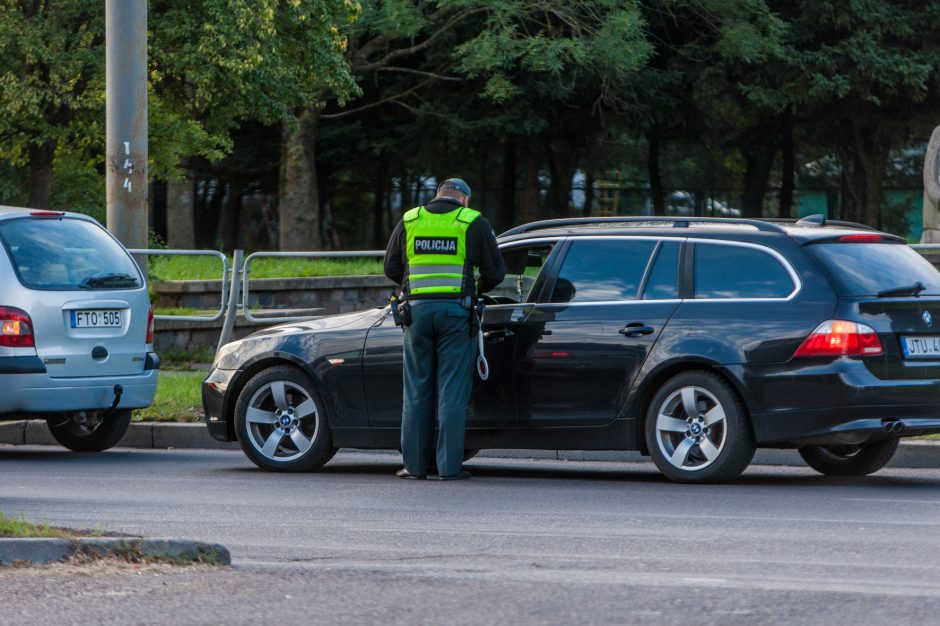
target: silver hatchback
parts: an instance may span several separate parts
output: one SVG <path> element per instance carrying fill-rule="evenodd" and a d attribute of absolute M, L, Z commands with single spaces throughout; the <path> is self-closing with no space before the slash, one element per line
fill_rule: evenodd
<path fill-rule="evenodd" d="M 78 214 L 0 206 L 0 404 L 0 420 L 40 416 L 46 419 L 54 438 L 65 447 L 78 451 L 100 451 L 114 446 L 126 432 L 131 418 L 131 409 L 149 406 L 155 394 L 159 361 L 153 350 L 153 315 L 145 279 L 129 252 L 93 218 Z"/>

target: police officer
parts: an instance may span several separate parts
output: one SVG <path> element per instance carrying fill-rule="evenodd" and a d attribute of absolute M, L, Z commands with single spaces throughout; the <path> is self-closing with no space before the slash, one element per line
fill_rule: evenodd
<path fill-rule="evenodd" d="M 440 183 L 435 198 L 425 207 L 416 207 L 406 212 L 392 234 L 385 254 L 384 269 L 386 276 L 400 286 L 410 309 L 411 322 L 404 329 L 404 396 L 401 437 L 404 467 L 395 474 L 401 478 L 426 479 L 435 419 L 439 430 L 436 445 L 438 476 L 441 480 L 470 479 L 470 473 L 462 470 L 465 422 L 471 387 L 476 342 L 471 332 L 471 308 L 477 294 L 486 292 L 501 282 L 506 271 L 490 223 L 478 212 L 468 207 L 472 190 L 462 179 L 452 178 Z M 474 268 L 479 268 L 479 281 L 474 280 Z"/>

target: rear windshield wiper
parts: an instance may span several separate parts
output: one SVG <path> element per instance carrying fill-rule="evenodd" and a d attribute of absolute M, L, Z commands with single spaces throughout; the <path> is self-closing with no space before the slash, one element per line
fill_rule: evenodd
<path fill-rule="evenodd" d="M 925 285 L 919 281 L 916 281 L 913 285 L 897 288 L 880 291 L 876 296 L 880 297 L 911 296 L 917 296 L 926 289 Z"/>
<path fill-rule="evenodd" d="M 81 281 L 80 287 L 85 288 L 105 287 L 110 288 L 133 287 L 138 286 L 138 279 L 132 276 L 124 273 L 111 273 L 109 274 L 100 274 L 87 277 Z"/>

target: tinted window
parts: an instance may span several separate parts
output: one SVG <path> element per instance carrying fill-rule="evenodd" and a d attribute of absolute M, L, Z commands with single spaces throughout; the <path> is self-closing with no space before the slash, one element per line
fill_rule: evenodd
<path fill-rule="evenodd" d="M 567 253 L 552 294 L 551 302 L 587 302 L 633 300 L 637 298 L 640 284 L 656 241 L 610 239 L 606 240 L 577 240 L 572 243 Z"/>
<path fill-rule="evenodd" d="M 8 252 L 21 283 L 28 288 L 44 290 L 115 289 L 139 288 L 142 284 L 137 266 L 126 252 L 109 234 L 96 224 L 76 219 L 25 218 L 0 221 L 0 240 Z"/>
<path fill-rule="evenodd" d="M 780 298 L 787 297 L 795 287 L 793 280 L 781 263 L 773 256 L 765 252 L 749 247 L 696 243 L 694 268 L 695 298 Z"/>
<path fill-rule="evenodd" d="M 675 242 L 663 242 L 656 254 L 650 274 L 643 292 L 642 299 L 678 299 L 678 258 L 680 245 Z"/>
<path fill-rule="evenodd" d="M 876 243 L 828 243 L 811 245 L 806 248 L 824 267 L 832 278 L 836 288 L 841 295 L 876 295 L 882 291 L 910 286 L 919 281 L 927 288 L 921 294 L 940 295 L 940 274 L 932 264 L 910 247 L 902 244 Z"/>
<path fill-rule="evenodd" d="M 525 247 L 515 248 L 505 251 L 502 256 L 507 268 L 503 281 L 495 288 L 488 293 L 492 296 L 499 296 L 517 302 L 528 301 L 531 293 L 540 291 L 545 280 L 543 270 L 553 247 L 552 243 L 533 247 Z"/>

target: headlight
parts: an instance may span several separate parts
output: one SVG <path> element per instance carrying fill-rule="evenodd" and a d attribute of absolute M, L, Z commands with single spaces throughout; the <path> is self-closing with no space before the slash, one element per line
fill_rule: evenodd
<path fill-rule="evenodd" d="M 242 341 L 238 340 L 223 345 L 216 353 L 212 366 L 213 368 L 217 368 L 223 359 L 230 354 L 236 351 L 240 348 Z"/>

